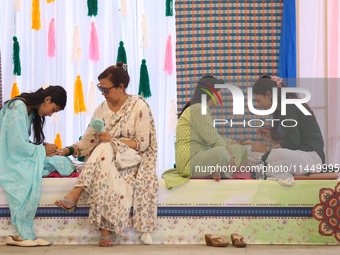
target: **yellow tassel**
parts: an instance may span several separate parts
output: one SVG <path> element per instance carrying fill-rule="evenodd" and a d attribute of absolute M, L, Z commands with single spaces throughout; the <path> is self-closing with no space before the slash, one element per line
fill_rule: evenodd
<path fill-rule="evenodd" d="M 77 75 L 77 78 L 75 83 L 74 98 L 74 111 L 77 115 L 80 112 L 85 112 L 86 110 L 86 108 L 84 98 L 82 82 L 80 78 L 80 75 Z"/>
<path fill-rule="evenodd" d="M 62 142 L 60 137 L 60 133 L 57 133 L 56 136 L 54 143 L 56 146 L 57 144 L 59 151 L 62 147 Z"/>
<path fill-rule="evenodd" d="M 11 93 L 11 99 L 15 97 L 20 95 L 20 93 L 16 82 L 14 82 L 13 85 Z"/>
<path fill-rule="evenodd" d="M 39 0 L 33 0 L 32 3 L 32 29 L 39 30 L 41 27 L 40 19 Z"/>
<path fill-rule="evenodd" d="M 47 0 L 47 3 L 51 3 L 56 1 L 55 0 Z"/>

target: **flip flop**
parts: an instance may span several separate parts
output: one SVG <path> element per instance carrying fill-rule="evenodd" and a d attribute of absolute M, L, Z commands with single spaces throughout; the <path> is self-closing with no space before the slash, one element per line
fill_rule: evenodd
<path fill-rule="evenodd" d="M 102 247 L 109 247 L 113 246 L 113 241 L 111 235 L 107 236 L 101 236 L 99 241 L 102 240 L 104 240 L 108 243 L 111 238 L 112 244 L 102 245 L 99 246 Z"/>
<path fill-rule="evenodd" d="M 247 244 L 244 241 L 244 239 L 242 235 L 240 235 L 233 233 L 235 234 L 231 234 L 231 238 L 232 242 L 235 247 L 246 247 Z"/>
<path fill-rule="evenodd" d="M 59 201 L 68 203 L 72 206 L 69 208 L 67 208 L 60 204 L 59 205 L 56 201 L 54 204 L 63 209 L 71 213 L 73 213 L 73 211 L 78 207 L 72 203 L 74 202 L 71 202 L 70 200 L 63 198 Z"/>
<path fill-rule="evenodd" d="M 223 239 L 223 236 L 217 235 L 205 234 L 205 239 L 207 246 L 221 247 L 225 247 L 229 245 L 229 242 L 221 242 L 217 239 Z"/>

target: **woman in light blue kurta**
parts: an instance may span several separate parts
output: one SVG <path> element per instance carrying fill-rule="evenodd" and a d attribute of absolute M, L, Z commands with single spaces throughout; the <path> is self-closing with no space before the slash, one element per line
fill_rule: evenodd
<path fill-rule="evenodd" d="M 42 179 L 42 173 L 44 166 L 58 165 L 57 161 L 67 162 L 68 158 L 58 157 L 45 157 L 56 151 L 57 146 L 53 144 L 42 145 L 44 139 L 43 128 L 45 120 L 45 116 L 50 116 L 55 112 L 63 110 L 66 104 L 66 92 L 61 86 L 51 86 L 45 85 L 34 93 L 23 93 L 19 96 L 6 102 L 0 111 L 0 185 L 6 192 L 8 196 L 8 201 L 11 214 L 12 223 L 17 229 L 24 241 L 28 240 L 32 241 L 36 239 L 36 235 L 33 226 L 33 220 L 35 216 L 40 198 Z M 31 126 L 33 126 L 34 134 L 34 142 L 32 143 L 29 139 L 31 132 Z M 64 172 L 68 172 L 72 169 L 67 165 Z"/>

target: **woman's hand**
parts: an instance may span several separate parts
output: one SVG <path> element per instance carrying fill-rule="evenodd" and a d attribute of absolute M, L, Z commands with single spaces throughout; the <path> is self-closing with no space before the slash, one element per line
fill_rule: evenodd
<path fill-rule="evenodd" d="M 55 153 L 58 148 L 58 146 L 54 144 L 48 144 L 48 142 L 45 146 L 46 155 L 49 156 L 54 153 Z"/>
<path fill-rule="evenodd" d="M 265 153 L 267 152 L 267 145 L 264 144 L 264 143 L 257 141 L 256 141 L 252 144 L 252 148 L 251 151 L 253 151 Z"/>
<path fill-rule="evenodd" d="M 238 141 L 240 145 L 245 145 L 252 144 L 255 142 L 249 139 L 243 138 L 244 139 L 239 139 Z"/>
<path fill-rule="evenodd" d="M 235 166 L 236 165 L 234 157 L 231 150 L 229 149 L 231 148 L 226 147 L 227 152 L 228 151 L 230 158 L 230 166 Z"/>
<path fill-rule="evenodd" d="M 101 132 L 97 134 L 100 141 L 101 142 L 110 142 L 112 138 L 112 136 L 107 132 Z"/>
<path fill-rule="evenodd" d="M 64 156 L 65 156 L 69 153 L 69 149 L 67 148 L 63 148 L 61 149 L 56 151 L 53 155 Z"/>
<path fill-rule="evenodd" d="M 266 128 L 259 128 L 257 131 L 265 141 L 271 143 L 275 143 L 275 142 L 272 138 L 271 134 L 271 130 Z"/>

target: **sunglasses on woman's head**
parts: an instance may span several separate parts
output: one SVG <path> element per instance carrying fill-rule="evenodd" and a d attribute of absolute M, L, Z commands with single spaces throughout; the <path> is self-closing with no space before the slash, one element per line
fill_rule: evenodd
<path fill-rule="evenodd" d="M 103 92 L 107 95 L 108 94 L 110 89 L 114 88 L 115 87 L 108 88 L 104 88 L 100 86 L 100 82 L 99 84 L 98 82 L 97 87 L 101 93 L 102 92 Z"/>

